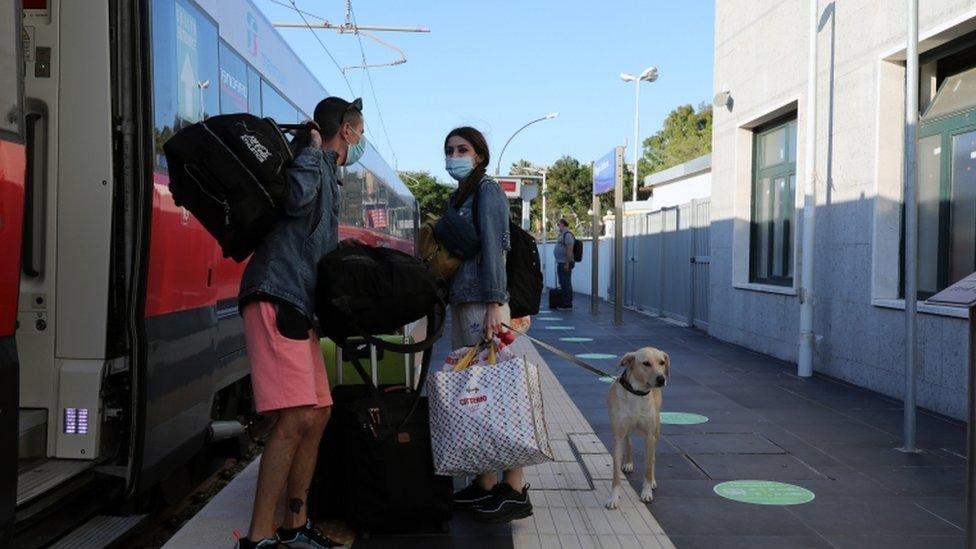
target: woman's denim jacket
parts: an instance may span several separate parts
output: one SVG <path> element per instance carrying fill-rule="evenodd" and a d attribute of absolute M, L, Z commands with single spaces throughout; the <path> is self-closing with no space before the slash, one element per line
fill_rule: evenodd
<path fill-rule="evenodd" d="M 240 301 L 261 296 L 284 301 L 296 307 L 311 321 L 314 314 L 314 302 L 318 262 L 322 257 L 336 248 L 338 243 L 338 221 L 341 208 L 341 192 L 338 184 L 336 160 L 337 153 L 309 147 L 301 151 L 288 170 L 289 194 L 283 209 L 285 213 L 259 245 L 252 256 L 243 274 L 239 296 Z"/>
<path fill-rule="evenodd" d="M 491 302 L 508 303 L 506 267 L 506 253 L 510 248 L 509 219 L 509 206 L 507 197 L 497 182 L 486 175 L 479 184 L 478 197 L 479 232 L 481 243 L 481 251 L 477 256 L 463 262 L 456 272 L 451 284 L 451 303 Z M 474 194 L 465 201 L 458 210 L 453 207 L 453 199 L 458 191 L 454 191 L 447 207 L 456 211 L 464 218 L 470 221 L 472 217 Z"/>

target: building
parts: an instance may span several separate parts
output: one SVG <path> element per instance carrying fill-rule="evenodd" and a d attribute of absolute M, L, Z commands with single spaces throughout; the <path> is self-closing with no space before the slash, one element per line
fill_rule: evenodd
<path fill-rule="evenodd" d="M 656 210 L 673 207 L 688 203 L 693 200 L 709 198 L 711 194 L 711 154 L 707 154 L 682 164 L 645 176 L 641 190 L 651 192 L 650 205 L 650 210 Z"/>
<path fill-rule="evenodd" d="M 905 92 L 906 6 L 902 1 L 849 0 L 820 3 L 817 111 L 818 117 L 814 300 L 816 343 L 814 370 L 900 399 L 904 388 L 905 320 L 901 270 L 903 131 Z M 811 110 L 806 81 L 809 35 L 807 0 L 716 1 L 714 82 L 717 92 L 728 91 L 731 99 L 714 112 L 711 215 L 709 332 L 715 336 L 792 362 L 797 360 L 800 304 L 798 298 L 804 176 L 804 125 Z M 976 4 L 967 0 L 926 0 L 920 13 L 921 119 L 919 130 L 919 299 L 923 299 L 976 269 L 976 65 Z M 967 331 L 964 312 L 919 304 L 918 405 L 957 418 L 965 418 Z"/>

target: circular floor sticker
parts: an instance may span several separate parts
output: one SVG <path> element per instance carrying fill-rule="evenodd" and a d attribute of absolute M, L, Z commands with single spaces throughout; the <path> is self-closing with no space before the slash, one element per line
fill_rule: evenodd
<path fill-rule="evenodd" d="M 612 354 L 598 353 L 582 353 L 580 354 L 576 354 L 575 356 L 582 359 L 600 360 L 605 359 L 613 359 L 617 356 Z"/>
<path fill-rule="evenodd" d="M 546 326 L 547 331 L 548 330 L 574 330 L 575 328 L 571 326 Z"/>
<path fill-rule="evenodd" d="M 736 501 L 761 505 L 796 505 L 811 502 L 815 497 L 814 493 L 800 486 L 772 481 L 752 480 L 739 480 L 720 483 L 714 487 L 714 492 L 720 496 Z"/>
<path fill-rule="evenodd" d="M 559 339 L 563 342 L 579 343 L 586 342 L 592 342 L 594 338 L 582 337 L 564 337 Z"/>
<path fill-rule="evenodd" d="M 680 412 L 660 412 L 660 421 L 662 424 L 679 425 L 693 425 L 705 423 L 708 421 L 708 417 L 699 414 Z"/>
<path fill-rule="evenodd" d="M 605 383 L 611 384 L 615 382 L 617 378 L 616 377 L 608 376 L 603 376 L 599 378 L 599 380 Z"/>

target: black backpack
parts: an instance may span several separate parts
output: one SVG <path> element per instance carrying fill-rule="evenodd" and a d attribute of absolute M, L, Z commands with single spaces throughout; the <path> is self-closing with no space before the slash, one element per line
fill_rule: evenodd
<path fill-rule="evenodd" d="M 169 169 L 170 188 L 175 204 L 189 210 L 219 243 L 225 256 L 240 262 L 247 258 L 270 231 L 280 216 L 288 191 L 286 172 L 293 158 L 287 141 L 274 120 L 244 113 L 215 116 L 181 129 L 163 145 Z"/>
<path fill-rule="evenodd" d="M 535 239 L 532 235 L 510 220 L 509 227 L 511 249 L 507 253 L 506 271 L 511 318 L 518 318 L 537 314 L 539 311 L 543 286 L 543 279 L 539 254 Z M 472 215 L 477 229 L 478 223 L 478 205 L 479 187 L 475 193 L 472 209 Z"/>
<path fill-rule="evenodd" d="M 373 247 L 347 240 L 319 261 L 316 294 L 316 310 L 322 333 L 340 345 L 344 345 L 349 336 L 361 336 L 374 345 L 395 352 L 409 353 L 422 351 L 430 346 L 440 335 L 442 326 L 435 326 L 434 337 L 414 345 L 397 345 L 379 339 L 373 336 L 393 333 L 408 324 L 439 311 L 444 312 L 444 284 L 418 259 L 394 249 Z M 444 314 L 435 315 L 443 323 Z"/>
<path fill-rule="evenodd" d="M 573 256 L 574 262 L 581 262 L 583 259 L 583 243 L 579 239 L 575 239 L 574 235 Z"/>

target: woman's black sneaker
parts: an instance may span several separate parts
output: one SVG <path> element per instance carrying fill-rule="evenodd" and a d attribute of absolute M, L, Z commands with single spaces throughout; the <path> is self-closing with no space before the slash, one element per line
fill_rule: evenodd
<path fill-rule="evenodd" d="M 516 492 L 508 483 L 501 483 L 493 489 L 491 499 L 481 504 L 474 512 L 473 520 L 484 523 L 504 523 L 528 517 L 533 514 L 533 508 L 528 494 L 529 484 L 525 485 L 521 493 Z"/>
<path fill-rule="evenodd" d="M 476 478 L 469 486 L 453 494 L 453 505 L 455 509 L 473 509 L 488 501 L 492 497 L 494 489 L 490 490 L 484 489 L 480 484 Z"/>

